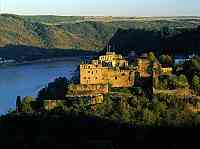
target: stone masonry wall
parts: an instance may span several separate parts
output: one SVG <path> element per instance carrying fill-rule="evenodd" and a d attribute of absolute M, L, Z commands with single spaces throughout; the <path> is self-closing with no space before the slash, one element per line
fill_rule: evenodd
<path fill-rule="evenodd" d="M 133 85 L 134 83 L 134 71 L 132 70 L 121 70 L 113 68 L 103 67 L 102 66 L 102 65 L 84 64 L 85 65 L 80 65 L 80 83 L 83 84 L 106 84 L 111 83 L 112 85 L 112 87 L 129 87 Z"/>

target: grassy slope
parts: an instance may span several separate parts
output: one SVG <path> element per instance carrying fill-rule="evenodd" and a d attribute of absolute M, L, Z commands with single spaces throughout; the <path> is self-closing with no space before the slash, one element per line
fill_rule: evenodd
<path fill-rule="evenodd" d="M 48 48 L 76 49 L 81 49 L 90 50 L 94 49 L 101 50 L 111 38 L 118 29 L 119 28 L 127 29 L 132 28 L 138 28 L 148 30 L 158 30 L 164 26 L 183 28 L 191 28 L 195 27 L 200 23 L 200 19 L 196 17 L 160 18 L 113 18 L 111 22 L 107 21 L 107 18 L 103 19 L 95 18 L 75 17 L 70 16 L 66 17 L 62 16 L 20 16 L 4 14 L 0 16 L 0 46 L 4 46 L 9 44 L 20 45 L 24 45 L 37 47 Z"/>

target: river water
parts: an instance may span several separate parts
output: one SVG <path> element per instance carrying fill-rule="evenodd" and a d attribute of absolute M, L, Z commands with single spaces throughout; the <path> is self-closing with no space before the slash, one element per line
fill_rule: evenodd
<path fill-rule="evenodd" d="M 27 64 L 12 66 L 8 66 L 0 67 L 0 115 L 5 114 L 10 110 L 14 109 L 15 108 L 16 98 L 18 96 L 31 96 L 36 97 L 37 95 L 38 90 L 39 90 L 43 87 L 44 87 L 50 82 L 59 77 L 64 77 L 71 78 L 72 75 L 75 70 L 79 64 L 80 63 L 80 59 L 76 58 L 68 60 L 57 62 L 39 63 Z"/>

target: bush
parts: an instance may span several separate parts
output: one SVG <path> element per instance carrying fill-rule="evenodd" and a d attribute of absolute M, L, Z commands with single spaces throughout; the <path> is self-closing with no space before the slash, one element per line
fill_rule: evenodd
<path fill-rule="evenodd" d="M 66 93 L 67 95 L 69 85 L 69 81 L 68 79 L 64 77 L 62 77 L 55 79 L 54 82 L 49 83 L 48 86 L 40 90 L 38 94 L 38 100 L 58 100 L 65 99 Z"/>
<path fill-rule="evenodd" d="M 111 92 L 114 92 L 125 93 L 129 94 L 130 92 L 131 91 L 127 88 L 113 88 L 112 87 Z"/>

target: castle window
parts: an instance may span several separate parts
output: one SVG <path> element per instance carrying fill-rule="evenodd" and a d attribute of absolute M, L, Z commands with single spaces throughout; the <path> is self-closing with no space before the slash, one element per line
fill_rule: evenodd
<path fill-rule="evenodd" d="M 117 80 L 117 77 L 115 77 L 115 80 Z"/>
<path fill-rule="evenodd" d="M 90 73 L 90 71 L 87 72 Z"/>
<path fill-rule="evenodd" d="M 96 69 L 98 66 L 99 65 L 96 65 Z"/>
<path fill-rule="evenodd" d="M 122 76 L 125 76 L 125 73 L 122 73 Z"/>
<path fill-rule="evenodd" d="M 86 77 L 82 78 L 85 79 L 86 79 Z"/>
<path fill-rule="evenodd" d="M 88 80 L 90 80 L 90 77 L 88 77 Z"/>
<path fill-rule="evenodd" d="M 93 70 L 92 73 L 93 75 Z"/>
<path fill-rule="evenodd" d="M 90 69 L 90 66 L 87 67 Z"/>

